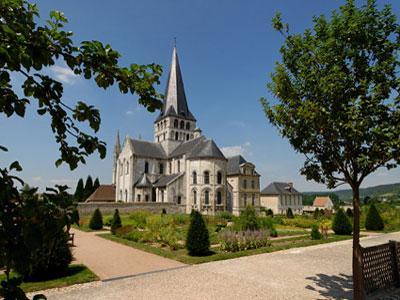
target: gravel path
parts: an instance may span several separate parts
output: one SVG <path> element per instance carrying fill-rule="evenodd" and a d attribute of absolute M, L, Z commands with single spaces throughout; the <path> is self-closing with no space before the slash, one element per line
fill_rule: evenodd
<path fill-rule="evenodd" d="M 81 263 L 87 266 L 103 280 L 128 276 L 155 271 L 169 269 L 184 266 L 182 263 L 129 247 L 97 236 L 95 232 L 85 232 L 73 229 L 71 230 L 75 235 L 75 242 L 76 247 L 73 248 L 73 254 L 77 263 Z"/>
<path fill-rule="evenodd" d="M 141 275 L 135 277 L 112 281 L 91 283 L 62 289 L 45 292 L 49 299 L 58 299 L 62 300 L 71 299 L 347 299 L 351 298 L 351 240 L 303 248 L 291 249 L 283 251 L 203 264 L 149 274 Z M 367 246 L 383 243 L 391 239 L 400 240 L 400 233 L 391 233 L 362 239 L 362 245 Z"/>

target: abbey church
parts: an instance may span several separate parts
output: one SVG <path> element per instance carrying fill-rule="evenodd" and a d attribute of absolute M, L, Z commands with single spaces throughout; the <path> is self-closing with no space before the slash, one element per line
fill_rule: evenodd
<path fill-rule="evenodd" d="M 118 134 L 114 149 L 112 178 L 115 189 L 115 200 L 125 202 L 171 202 L 181 206 L 188 214 L 193 209 L 212 215 L 220 211 L 229 211 L 237 215 L 248 205 L 252 205 L 259 209 L 260 203 L 260 193 L 259 176 L 253 164 L 247 161 L 241 156 L 225 157 L 214 141 L 205 137 L 197 125 L 197 120 L 189 108 L 186 96 L 176 48 L 174 47 L 169 75 L 167 83 L 163 107 L 160 114 L 154 122 L 154 142 L 133 139 L 126 137 L 121 145 Z"/>

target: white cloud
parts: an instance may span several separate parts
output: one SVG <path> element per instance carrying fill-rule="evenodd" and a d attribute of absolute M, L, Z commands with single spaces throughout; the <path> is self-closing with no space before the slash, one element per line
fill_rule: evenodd
<path fill-rule="evenodd" d="M 129 109 L 126 111 L 126 115 L 133 115 L 142 110 L 143 110 L 143 107 L 141 105 L 137 105 L 135 108 L 131 109 Z"/>
<path fill-rule="evenodd" d="M 240 145 L 230 146 L 222 147 L 221 150 L 226 157 L 229 157 L 239 155 L 246 155 L 244 154 L 252 155 L 252 152 L 249 151 L 250 146 L 251 148 L 251 143 L 249 142 L 245 142 L 244 144 Z"/>
<path fill-rule="evenodd" d="M 71 185 L 76 183 L 76 180 L 68 179 L 51 179 L 50 182 L 52 185 L 66 185 L 71 186 Z"/>
<path fill-rule="evenodd" d="M 71 69 L 66 66 L 59 66 L 55 65 L 50 68 L 50 69 L 54 74 L 57 80 L 62 81 L 60 82 L 72 85 L 73 85 L 78 77 Z"/>
<path fill-rule="evenodd" d="M 40 176 L 35 176 L 31 178 L 33 180 L 31 181 L 38 182 L 42 181 L 42 177 Z"/>

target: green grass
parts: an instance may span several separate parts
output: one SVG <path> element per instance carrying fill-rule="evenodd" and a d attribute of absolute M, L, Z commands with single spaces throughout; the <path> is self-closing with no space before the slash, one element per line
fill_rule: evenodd
<path fill-rule="evenodd" d="M 99 236 L 122 244 L 148 252 L 168 258 L 176 260 L 186 264 L 199 264 L 214 261 L 223 260 L 264 253 L 268 253 L 292 248 L 312 246 L 313 245 L 322 244 L 351 239 L 351 236 L 347 236 L 329 235 L 328 239 L 318 240 L 312 240 L 308 237 L 298 237 L 288 238 L 272 241 L 272 246 L 255 249 L 236 252 L 221 252 L 217 249 L 208 256 L 196 257 L 188 255 L 187 250 L 184 249 L 173 251 L 167 247 L 163 248 L 158 248 L 144 243 L 134 242 L 108 234 L 99 234 Z"/>
<path fill-rule="evenodd" d="M 48 280 L 43 281 L 27 282 L 23 282 L 21 286 L 25 292 L 31 292 L 43 290 L 52 288 L 63 287 L 81 283 L 89 282 L 94 281 L 100 279 L 89 269 L 83 265 L 70 265 L 65 273 L 62 277 L 53 278 Z M 6 277 L 5 274 L 0 274 L 0 281 L 4 281 Z M 11 276 L 15 275 L 13 272 Z"/>

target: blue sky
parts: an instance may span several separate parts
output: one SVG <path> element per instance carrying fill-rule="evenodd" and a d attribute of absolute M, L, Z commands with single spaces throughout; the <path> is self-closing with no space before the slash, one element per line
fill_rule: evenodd
<path fill-rule="evenodd" d="M 259 103 L 260 97 L 272 98 L 265 88 L 276 61 L 280 60 L 279 49 L 284 39 L 271 28 L 271 19 L 276 11 L 281 11 L 292 32 L 301 32 L 312 25 L 313 15 L 329 14 L 345 1 L 297 1 L 293 0 L 267 1 L 200 0 L 196 1 L 173 0 L 119 1 L 80 1 L 76 0 L 60 1 L 37 1 L 42 18 L 48 18 L 50 10 L 62 10 L 70 21 L 66 29 L 74 32 L 76 42 L 95 39 L 111 45 L 122 54 L 121 65 L 133 63 L 145 64 L 154 62 L 163 65 L 164 73 L 158 90 L 163 93 L 171 56 L 173 38 L 177 37 L 177 47 L 189 106 L 204 134 L 213 139 L 228 154 L 241 154 L 248 160 L 254 163 L 261 176 L 261 188 L 273 181 L 292 181 L 301 191 L 324 190 L 324 186 L 307 181 L 298 172 L 303 162 L 303 156 L 296 153 L 268 122 Z M 25 119 L 0 117 L 1 144 L 9 147 L 9 154 L 0 154 L 0 161 L 8 163 L 18 158 L 24 169 L 22 176 L 28 183 L 42 188 L 56 184 L 67 184 L 74 188 L 77 179 L 91 174 L 103 183 L 111 182 L 111 160 L 116 131 L 120 131 L 122 140 L 125 136 L 153 140 L 153 123 L 157 113 L 152 114 L 137 105 L 137 97 L 130 95 L 121 95 L 115 87 L 105 91 L 96 87 L 94 83 L 74 75 L 60 62 L 48 72 L 64 83 L 64 98 L 69 104 L 81 100 L 95 105 L 101 111 L 102 123 L 99 137 L 107 143 L 108 153 L 106 159 L 100 160 L 97 155 L 91 157 L 86 164 L 71 172 L 66 165 L 56 168 L 54 163 L 58 156 L 58 148 L 51 133 L 48 119 L 36 115 L 34 106 L 28 110 Z M 399 181 L 400 170 L 396 169 L 389 171 L 379 170 L 365 181 L 365 186 Z M 395 13 L 399 16 L 400 4 L 394 1 L 378 1 L 379 5 L 392 2 Z M 19 82 L 19 78 L 15 76 L 15 82 Z"/>

